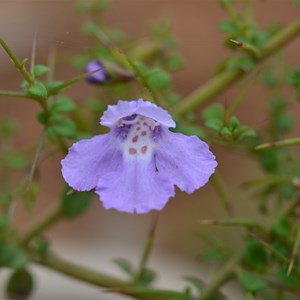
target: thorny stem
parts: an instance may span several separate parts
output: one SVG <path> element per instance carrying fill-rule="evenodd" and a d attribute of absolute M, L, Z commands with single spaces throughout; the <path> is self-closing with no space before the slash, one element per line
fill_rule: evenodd
<path fill-rule="evenodd" d="M 201 294 L 199 300 L 210 300 L 214 298 L 211 298 L 215 295 L 220 287 L 234 276 L 236 268 L 244 256 L 244 252 L 235 257 L 221 268 L 218 273 L 213 279 L 209 285 L 207 285 Z M 282 211 L 274 220 L 272 224 L 276 223 L 277 221 L 290 214 L 300 203 L 300 197 L 297 197 L 296 199 L 290 202 L 288 206 L 284 209 Z M 272 227 L 270 227 L 266 232 L 270 232 Z M 285 258 L 284 259 L 288 262 Z"/>
<path fill-rule="evenodd" d="M 51 253 L 48 253 L 47 255 L 41 258 L 36 257 L 33 253 L 31 256 L 32 261 L 50 269 L 71 277 L 75 279 L 89 283 L 93 285 L 101 287 L 108 288 L 107 292 L 111 292 L 118 293 L 130 296 L 139 299 L 145 300 L 149 299 L 154 300 L 193 300 L 191 297 L 187 298 L 183 293 L 174 291 L 144 288 L 137 288 L 132 286 L 130 282 L 118 279 L 104 274 L 100 272 L 88 269 L 69 262 L 63 259 L 62 259 Z"/>
<path fill-rule="evenodd" d="M 44 144 L 46 140 L 46 135 L 45 131 L 43 131 L 40 137 L 35 154 L 33 162 L 31 167 L 29 176 L 28 180 L 28 184 L 27 188 L 29 188 L 31 184 L 37 167 L 41 152 L 43 148 Z"/>
<path fill-rule="evenodd" d="M 205 103 L 229 87 L 249 74 L 240 69 L 235 69 L 237 70 L 227 71 L 222 73 L 216 76 L 198 88 L 184 99 L 183 101 L 176 106 L 173 112 L 177 115 L 183 115 L 197 108 L 201 105 Z M 280 49 L 284 47 L 298 36 L 300 32 L 300 19 L 298 19 L 292 23 L 284 28 L 272 38 L 269 41 L 265 46 L 260 49 L 261 57 L 255 61 L 257 65 L 265 60 L 276 52 Z"/>
<path fill-rule="evenodd" d="M 20 62 L 5 42 L 1 39 L 0 38 L 0 43 L 3 48 L 9 56 L 17 68 L 29 85 L 30 86 L 34 83 L 33 79 L 32 79 L 30 74 L 26 71 L 25 64 L 26 61 Z"/>

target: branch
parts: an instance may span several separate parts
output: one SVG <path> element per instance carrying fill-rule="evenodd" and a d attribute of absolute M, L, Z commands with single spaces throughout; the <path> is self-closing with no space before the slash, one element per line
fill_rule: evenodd
<path fill-rule="evenodd" d="M 35 262 L 45 267 L 53 270 L 70 277 L 90 284 L 104 288 L 109 288 L 108 292 L 118 293 L 130 296 L 137 299 L 145 300 L 149 299 L 154 300 L 195 300 L 183 293 L 174 291 L 164 290 L 158 290 L 152 289 L 132 286 L 132 283 L 109 276 L 104 274 L 100 272 L 91 270 L 66 261 L 60 258 L 53 254 L 48 253 L 45 257 L 40 258 L 36 258 L 36 255 L 31 255 L 31 259 Z"/>
<path fill-rule="evenodd" d="M 201 86 L 189 95 L 180 103 L 176 107 L 173 112 L 177 115 L 182 115 L 194 110 L 194 109 L 203 104 L 229 87 L 249 74 L 240 69 L 235 69 L 235 70 L 224 72 L 220 74 L 215 76 L 205 84 Z M 283 29 L 272 38 L 269 41 L 265 46 L 260 49 L 261 56 L 256 60 L 256 64 L 258 65 L 279 50 L 284 47 L 290 42 L 296 38 L 300 33 L 300 18 Z"/>

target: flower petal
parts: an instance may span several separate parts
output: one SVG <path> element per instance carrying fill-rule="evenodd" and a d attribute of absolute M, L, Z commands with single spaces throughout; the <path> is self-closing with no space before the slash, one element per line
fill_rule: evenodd
<path fill-rule="evenodd" d="M 109 105 L 107 110 L 104 112 L 100 122 L 103 126 L 112 127 L 116 125 L 119 119 L 130 116 L 134 114 L 139 114 L 144 116 L 155 120 L 164 126 L 169 127 L 175 127 L 175 123 L 169 113 L 165 110 L 150 102 L 140 99 L 136 101 L 127 101 L 119 100 L 117 105 Z"/>
<path fill-rule="evenodd" d="M 95 188 L 98 181 L 101 176 L 111 171 L 116 169 L 121 165 L 122 157 L 121 151 L 119 149 L 117 140 L 112 133 L 103 135 L 99 135 L 87 140 L 82 140 L 76 143 L 69 149 L 69 153 L 62 161 L 62 173 L 65 180 L 72 188 L 81 191 L 87 191 Z"/>
<path fill-rule="evenodd" d="M 137 160 L 128 161 L 124 160 L 121 170 L 113 172 L 101 177 L 97 185 L 96 191 L 105 208 L 109 209 L 113 208 L 121 211 L 133 213 L 146 213 L 153 209 L 160 210 L 164 207 L 169 198 L 174 196 L 174 188 L 167 176 L 155 172 L 155 168 L 154 161 L 147 162 L 141 161 L 137 159 Z"/>
<path fill-rule="evenodd" d="M 217 164 L 215 157 L 210 151 L 207 144 L 195 136 L 186 136 L 180 133 L 173 133 L 167 130 L 163 130 L 161 138 L 158 142 L 155 153 L 156 157 L 156 166 L 159 173 L 165 174 L 170 177 L 171 182 L 179 187 L 183 191 L 190 193 L 206 184 L 210 176 L 213 174 Z"/>
<path fill-rule="evenodd" d="M 97 60 L 92 60 L 94 61 L 89 62 L 85 70 L 86 73 L 92 72 L 98 70 L 98 71 L 92 74 L 85 78 L 87 82 L 99 84 L 97 83 L 103 83 L 108 80 L 108 75 L 107 75 L 101 62 Z"/>

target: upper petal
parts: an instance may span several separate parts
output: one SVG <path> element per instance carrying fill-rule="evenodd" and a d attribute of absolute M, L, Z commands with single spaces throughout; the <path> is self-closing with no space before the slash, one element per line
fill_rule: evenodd
<path fill-rule="evenodd" d="M 124 160 L 122 167 L 119 171 L 115 171 L 101 177 L 97 185 L 96 191 L 105 208 L 108 209 L 113 208 L 122 211 L 132 213 L 146 213 L 153 209 L 160 210 L 163 208 L 170 197 L 174 196 L 174 187 L 167 176 L 155 172 L 155 168 L 154 161 L 147 162 L 136 160 L 128 161 Z"/>
<path fill-rule="evenodd" d="M 103 126 L 112 127 L 116 125 L 119 119 L 135 114 L 139 114 L 144 116 L 155 120 L 164 126 L 169 127 L 175 127 L 175 123 L 169 113 L 165 110 L 150 102 L 140 99 L 136 101 L 127 101 L 119 100 L 116 105 L 109 105 L 107 110 L 104 112 L 100 122 Z"/>
<path fill-rule="evenodd" d="M 112 133 L 103 135 L 99 135 L 87 140 L 82 140 L 76 143 L 70 148 L 67 156 L 61 161 L 62 167 L 62 173 L 65 180 L 70 186 L 76 190 L 83 191 L 87 191 L 95 188 L 99 178 L 108 172 L 119 167 L 122 159 L 122 155 L 119 149 L 117 140 Z"/>
<path fill-rule="evenodd" d="M 208 145 L 195 136 L 186 136 L 180 133 L 173 133 L 167 130 L 164 130 L 156 148 L 156 165 L 158 172 L 169 176 L 170 180 L 182 190 L 190 193 L 206 184 L 210 176 L 213 174 L 217 164 L 215 157 L 209 149 Z"/>

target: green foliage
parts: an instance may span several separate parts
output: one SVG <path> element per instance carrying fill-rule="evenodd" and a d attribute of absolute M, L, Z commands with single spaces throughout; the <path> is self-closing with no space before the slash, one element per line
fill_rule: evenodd
<path fill-rule="evenodd" d="M 29 88 L 28 91 L 29 96 L 30 96 L 35 99 L 46 100 L 48 96 L 48 94 L 47 87 L 41 82 L 36 81 L 34 85 Z"/>
<path fill-rule="evenodd" d="M 49 122 L 50 124 L 48 128 L 47 126 L 47 132 L 50 138 L 54 138 L 60 136 L 70 138 L 75 138 L 77 133 L 75 123 L 71 120 L 67 118 L 63 118 L 57 115 L 53 115 L 49 118 Z"/>
<path fill-rule="evenodd" d="M 247 267 L 251 270 L 262 273 L 266 271 L 268 267 L 268 256 L 264 246 L 256 241 L 250 240 L 247 244 L 245 255 L 245 261 L 247 265 Z"/>
<path fill-rule="evenodd" d="M 33 73 L 35 78 L 38 78 L 45 74 L 49 71 L 49 68 L 47 66 L 41 65 L 36 65 L 35 67 L 34 65 Z"/>
<path fill-rule="evenodd" d="M 28 257 L 24 251 L 23 250 L 23 249 L 16 245 L 10 244 L 6 244 L 0 241 L 0 265 L 2 265 L 8 267 L 17 271 L 22 269 L 27 265 L 28 261 Z"/>
<path fill-rule="evenodd" d="M 149 72 L 148 75 L 148 80 L 149 84 L 153 89 L 162 90 L 170 88 L 171 84 L 171 78 L 169 74 L 159 69 L 154 69 Z"/>
<path fill-rule="evenodd" d="M 214 133 L 218 134 L 218 136 L 221 140 L 230 141 L 239 141 L 245 139 L 243 138 L 251 137 L 255 136 L 255 132 L 247 126 L 241 125 L 238 119 L 234 116 L 231 116 L 227 121 L 227 113 L 224 108 L 221 104 L 215 104 L 203 110 L 202 116 L 204 121 L 204 125 L 209 129 L 211 129 Z"/>
<path fill-rule="evenodd" d="M 245 271 L 241 269 L 240 268 L 237 272 L 238 278 L 246 292 L 255 293 L 256 293 L 264 289 L 268 286 L 267 282 L 263 280 L 258 278 L 254 273 L 250 273 Z"/>
<path fill-rule="evenodd" d="M 89 206 L 90 206 L 91 202 L 91 194 L 88 192 L 83 192 L 77 193 L 79 192 L 65 192 L 62 197 L 61 207 L 62 213 L 65 218 L 70 219 L 77 217 L 86 211 Z"/>
<path fill-rule="evenodd" d="M 65 96 L 61 96 L 54 102 L 49 106 L 50 110 L 54 113 L 65 113 L 74 111 L 76 109 L 76 105 L 70 98 Z"/>
<path fill-rule="evenodd" d="M 7 283 L 6 288 L 6 295 L 9 299 L 13 299 L 17 300 L 20 299 L 24 300 L 29 298 L 32 293 L 34 286 L 33 278 L 32 277 L 30 273 L 25 269 L 17 271 L 13 273 L 12 273 Z"/>
<path fill-rule="evenodd" d="M 135 274 L 134 268 L 133 268 L 132 264 L 128 260 L 121 258 L 116 258 L 112 260 L 118 267 L 121 271 L 127 275 L 129 275 L 130 278 L 134 278 Z"/>

